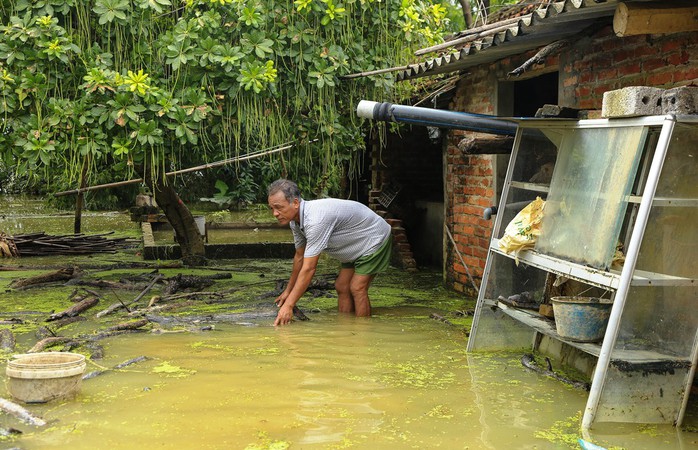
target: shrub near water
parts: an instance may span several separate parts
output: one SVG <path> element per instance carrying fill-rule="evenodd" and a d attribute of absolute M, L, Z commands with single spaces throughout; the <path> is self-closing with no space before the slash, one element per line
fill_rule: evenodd
<path fill-rule="evenodd" d="M 364 147 L 364 136 L 353 110 L 361 98 L 393 101 L 410 86 L 405 83 L 395 86 L 390 73 L 343 81 L 343 75 L 410 63 L 414 50 L 438 41 L 447 24 L 448 1 L 426 0 L 383 1 L 375 0 L 188 0 L 176 3 L 170 0 L 108 0 L 35 2 L 11 0 L 0 6 L 0 84 L 2 120 L 0 138 L 0 157 L 23 178 L 54 191 L 75 186 L 85 176 L 92 184 L 154 174 L 293 141 L 301 143 L 288 157 L 268 159 L 255 170 L 254 183 L 261 187 L 284 172 L 292 174 L 306 192 L 334 192 L 340 177 L 355 165 L 357 152 Z M 147 165 L 151 171 L 146 174 L 137 173 Z"/>

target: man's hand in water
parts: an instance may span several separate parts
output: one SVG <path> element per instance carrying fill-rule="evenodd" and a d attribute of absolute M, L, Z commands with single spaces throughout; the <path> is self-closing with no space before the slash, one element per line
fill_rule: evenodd
<path fill-rule="evenodd" d="M 283 325 L 289 324 L 293 318 L 293 306 L 287 305 L 282 305 L 279 310 L 277 317 L 274 323 L 274 326 Z"/>

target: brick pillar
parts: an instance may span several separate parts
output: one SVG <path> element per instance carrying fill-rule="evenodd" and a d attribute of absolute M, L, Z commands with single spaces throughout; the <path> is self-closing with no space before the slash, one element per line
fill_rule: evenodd
<path fill-rule="evenodd" d="M 402 226 L 402 220 L 398 219 L 385 219 L 391 225 L 393 240 L 393 248 L 392 261 L 394 265 L 409 272 L 417 272 L 417 265 L 412 253 L 410 244 L 405 230 Z"/>

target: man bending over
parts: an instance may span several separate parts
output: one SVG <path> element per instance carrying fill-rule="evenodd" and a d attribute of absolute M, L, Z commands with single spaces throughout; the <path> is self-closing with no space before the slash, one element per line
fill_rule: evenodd
<path fill-rule="evenodd" d="M 280 307 L 274 326 L 291 323 L 294 307 L 309 285 L 315 273 L 319 257 L 322 251 L 341 262 L 341 269 L 335 283 L 338 299 L 338 311 L 344 313 L 353 313 L 357 316 L 370 316 L 371 310 L 368 289 L 376 274 L 385 270 L 390 262 L 392 239 L 390 225 L 368 207 L 355 201 L 330 198 L 306 201 L 301 198 L 300 191 L 295 182 L 280 178 L 268 187 L 268 203 L 274 216 L 281 225 L 289 224 L 294 237 L 295 251 L 291 275 L 286 288 L 274 302 Z"/>

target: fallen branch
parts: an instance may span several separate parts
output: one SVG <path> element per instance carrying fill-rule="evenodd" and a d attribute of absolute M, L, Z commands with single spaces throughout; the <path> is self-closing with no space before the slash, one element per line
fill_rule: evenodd
<path fill-rule="evenodd" d="M 517 76 L 517 77 L 534 65 L 543 63 L 547 57 L 559 52 L 563 48 L 570 44 L 570 39 L 563 39 L 547 45 L 540 50 L 532 57 L 526 61 L 520 66 L 508 73 L 508 76 Z"/>
<path fill-rule="evenodd" d="M 142 316 L 149 313 L 166 311 L 185 307 L 195 305 L 197 304 L 197 302 L 191 301 L 185 301 L 183 302 L 166 304 L 153 306 L 133 311 L 128 314 L 130 316 Z"/>
<path fill-rule="evenodd" d="M 162 274 L 158 274 L 151 281 L 138 295 L 134 300 L 127 305 L 122 302 L 114 303 L 104 310 L 100 312 L 95 315 L 96 318 L 100 318 L 113 312 L 121 308 L 125 308 L 128 312 L 128 306 L 132 305 L 138 301 L 151 290 L 154 285 L 164 277 Z"/>
<path fill-rule="evenodd" d="M 87 319 L 81 316 L 74 316 L 72 317 L 65 317 L 61 319 L 56 320 L 52 325 L 52 328 L 57 330 L 58 329 L 66 326 L 72 323 L 86 320 Z"/>
<path fill-rule="evenodd" d="M 11 325 L 20 324 L 24 323 L 24 321 L 20 319 L 16 318 L 11 318 L 7 319 L 4 319 L 0 320 L 0 325 Z"/>
<path fill-rule="evenodd" d="M 541 48 L 535 55 L 526 61 L 520 66 L 508 73 L 508 76 L 519 76 L 534 65 L 543 63 L 547 57 L 552 56 L 559 52 L 560 50 L 579 39 L 580 36 L 593 36 L 603 24 L 594 23 L 574 36 L 569 38 L 556 41 Z"/>
<path fill-rule="evenodd" d="M 110 331 L 133 330 L 143 327 L 149 323 L 149 319 L 142 319 L 129 322 L 123 322 L 109 328 L 105 331 L 109 332 Z"/>
<path fill-rule="evenodd" d="M 454 326 L 454 324 L 444 317 L 439 314 L 435 313 L 430 314 L 430 318 L 440 321 L 448 325 L 453 326 Z"/>
<path fill-rule="evenodd" d="M 22 288 L 29 286 L 61 281 L 62 282 L 72 279 L 80 274 L 80 270 L 77 268 L 65 268 L 52 272 L 32 277 L 16 280 L 11 283 L 9 287 L 13 289 Z"/>
<path fill-rule="evenodd" d="M 28 350 L 28 353 L 36 353 L 41 352 L 45 349 L 54 346 L 71 342 L 75 342 L 73 338 L 68 337 L 56 336 L 45 338 L 36 343 L 32 348 Z"/>
<path fill-rule="evenodd" d="M 51 315 L 46 321 L 52 321 L 66 317 L 73 317 L 78 315 L 82 312 L 96 305 L 100 300 L 96 297 L 89 297 L 85 299 L 64 311 L 57 313 Z"/>
<path fill-rule="evenodd" d="M 33 426 L 37 426 L 41 427 L 46 425 L 46 421 L 34 415 L 30 412 L 21 406 L 4 398 L 0 398 L 0 409 L 13 416 L 25 423 Z"/>
<path fill-rule="evenodd" d="M 12 436 L 18 434 L 22 434 L 22 431 L 11 427 L 9 428 L 0 428 L 0 436 L 7 437 Z"/>
<path fill-rule="evenodd" d="M 213 284 L 216 279 L 228 279 L 232 277 L 232 275 L 228 273 L 221 273 L 217 274 L 203 276 L 185 275 L 179 274 L 172 278 L 168 279 L 168 283 L 163 290 L 163 296 L 171 295 L 183 289 L 192 288 L 200 290 Z"/>
<path fill-rule="evenodd" d="M 82 336 L 83 338 L 88 340 L 92 342 L 106 338 L 120 335 L 134 333 L 144 331 L 140 329 L 127 329 L 125 330 L 119 330 L 105 331 L 89 336 Z"/>
<path fill-rule="evenodd" d="M 130 365 L 147 360 L 148 358 L 145 356 L 141 356 L 134 358 L 121 363 L 115 366 L 111 369 L 107 369 L 103 370 L 89 372 L 82 377 L 83 380 L 94 378 L 107 372 L 113 370 L 119 370 Z"/>

